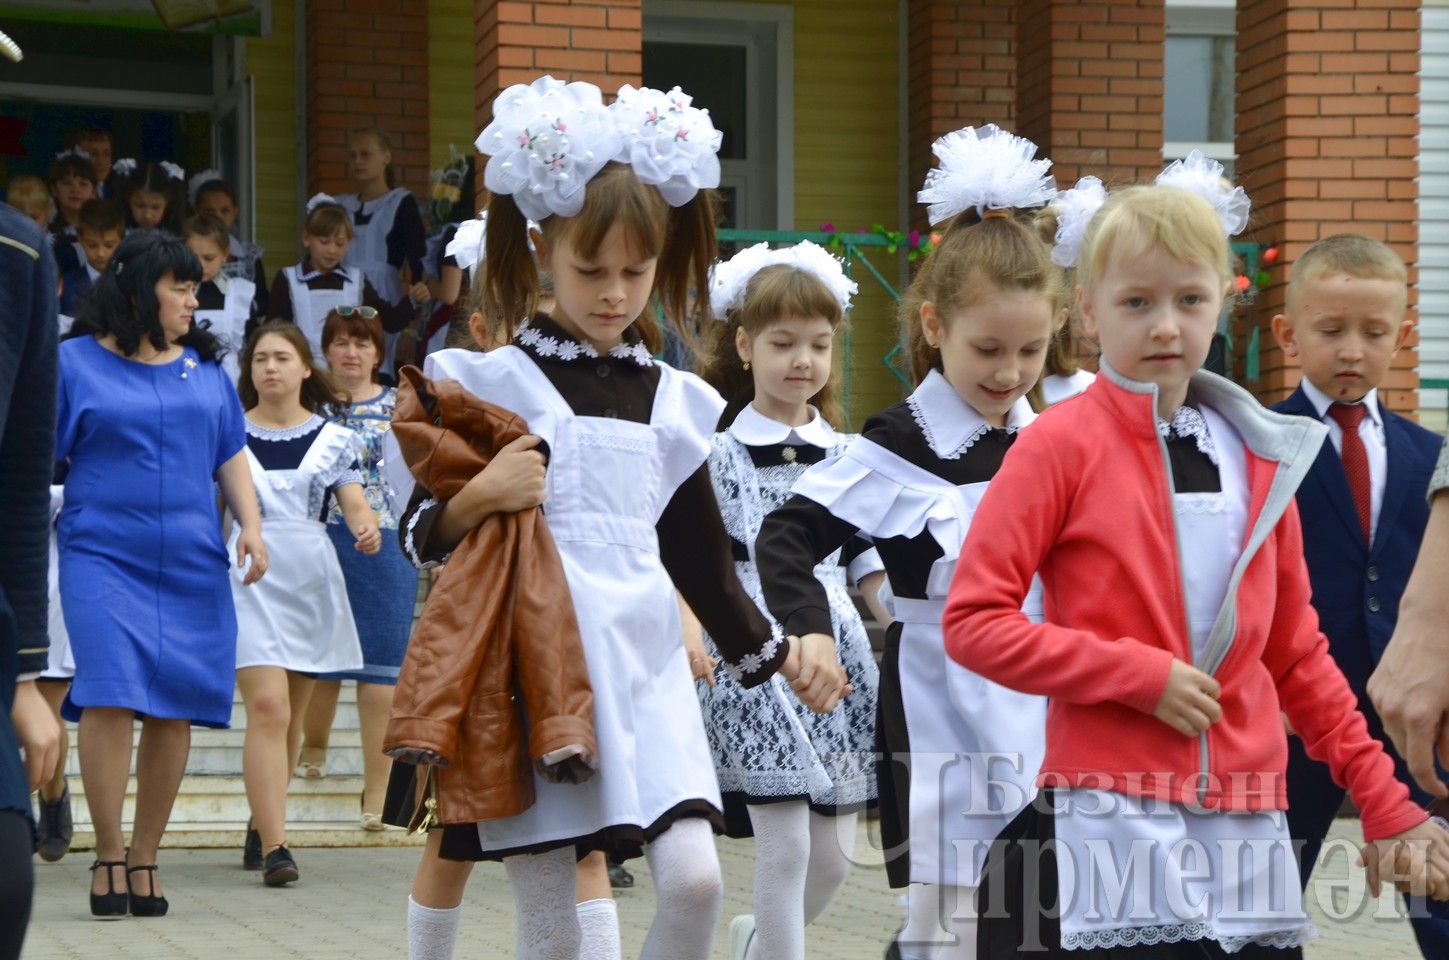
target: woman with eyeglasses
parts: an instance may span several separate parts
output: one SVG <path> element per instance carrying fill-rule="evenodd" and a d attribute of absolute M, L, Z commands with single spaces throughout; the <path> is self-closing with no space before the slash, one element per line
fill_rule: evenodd
<path fill-rule="evenodd" d="M 306 218 L 301 238 L 305 253 L 301 261 L 279 271 L 270 290 L 270 318 L 294 322 L 305 335 L 314 357 L 323 358 L 322 335 L 325 320 L 334 309 L 355 309 L 366 319 L 378 319 L 386 333 L 394 334 L 405 328 L 414 317 L 415 305 L 408 297 L 395 304 L 380 296 L 361 268 L 344 266 L 343 262 L 355 235 L 352 221 L 345 209 L 327 194 L 317 194 L 308 201 Z M 384 381 L 391 383 L 390 370 L 383 368 Z"/>
<path fill-rule="evenodd" d="M 418 573 L 399 547 L 397 519 L 390 508 L 381 471 L 384 438 L 390 429 L 397 391 L 378 382 L 379 369 L 385 353 L 381 324 L 349 308 L 339 308 L 327 316 L 322 335 L 324 355 L 344 402 L 332 409 L 331 420 L 355 432 L 362 444 L 361 464 L 367 501 L 378 516 L 385 547 L 375 555 L 363 555 L 351 549 L 352 537 L 339 506 L 332 507 L 327 522 L 346 582 L 348 596 L 360 639 L 364 666 L 357 670 L 319 676 L 304 722 L 301 754 L 296 774 L 310 780 L 326 775 L 327 750 L 342 679 L 355 681 L 362 742 L 364 784 L 360 808 L 360 826 L 367 831 L 383 830 L 382 811 L 392 761 L 381 751 L 395 687 L 410 635 L 418 586 Z"/>

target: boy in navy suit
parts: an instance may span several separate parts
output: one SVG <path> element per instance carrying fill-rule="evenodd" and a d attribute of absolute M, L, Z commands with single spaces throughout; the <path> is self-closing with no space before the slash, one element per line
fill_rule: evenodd
<path fill-rule="evenodd" d="M 1393 632 L 1401 596 L 1417 556 L 1428 515 L 1426 491 L 1442 442 L 1441 437 L 1382 407 L 1376 392 L 1413 328 L 1406 318 L 1407 272 L 1402 260 L 1383 243 L 1361 235 L 1339 234 L 1314 243 L 1293 265 L 1285 313 L 1272 318 L 1273 331 L 1288 358 L 1299 360 L 1303 379 L 1294 394 L 1273 409 L 1322 420 L 1330 434 L 1297 496 L 1314 604 L 1333 656 L 1356 693 L 1372 733 L 1394 757 L 1398 776 L 1421 804 L 1430 800 L 1415 784 L 1389 741 L 1366 693 L 1366 684 Z M 1300 858 L 1301 879 L 1306 885 L 1323 840 L 1345 795 L 1324 765 L 1309 758 L 1296 736 L 1289 739 L 1287 819 L 1292 837 L 1303 843 Z M 1436 917 L 1416 902 L 1410 915 L 1424 957 L 1449 958 L 1449 910 Z"/>

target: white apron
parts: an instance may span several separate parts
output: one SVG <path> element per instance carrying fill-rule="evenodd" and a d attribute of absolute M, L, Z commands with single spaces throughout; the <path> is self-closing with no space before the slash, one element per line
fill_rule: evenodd
<path fill-rule="evenodd" d="M 225 352 L 221 361 L 222 366 L 235 386 L 239 377 L 239 360 L 246 338 L 246 326 L 251 314 L 251 307 L 255 294 L 255 285 L 251 280 L 234 277 L 218 276 L 217 281 L 222 286 L 225 299 L 223 308 L 219 310 L 197 310 L 193 317 L 199 325 L 203 320 L 210 323 L 209 331 L 220 340 Z"/>
<path fill-rule="evenodd" d="M 363 284 L 357 270 L 338 268 L 344 277 L 344 286 L 339 290 L 311 290 L 300 278 L 300 268 L 298 264 L 284 268 L 283 273 L 287 280 L 292 302 L 294 323 L 302 330 L 311 346 L 315 362 L 322 367 L 327 367 L 321 343 L 323 329 L 328 314 L 340 305 L 358 306 L 362 304 Z"/>
<path fill-rule="evenodd" d="M 393 227 L 400 203 L 412 200 L 410 191 L 399 187 L 368 203 L 369 219 L 367 224 L 359 225 L 356 217 L 364 205 L 357 194 L 341 195 L 337 199 L 353 220 L 354 237 L 343 260 L 343 265 L 360 269 L 383 300 L 395 305 L 403 301 L 405 295 L 398 268 L 388 262 L 387 237 Z M 386 373 L 394 369 L 398 333 L 386 333 L 385 338 L 385 355 L 381 369 Z"/>
<path fill-rule="evenodd" d="M 1044 753 L 1046 698 L 1020 693 L 990 681 L 955 662 L 945 652 L 941 624 L 945 601 L 967 531 L 988 482 L 956 486 L 869 441 L 858 438 L 843 455 L 813 468 L 794 488 L 869 535 L 881 539 L 929 532 L 944 551 L 927 576 L 927 599 L 892 597 L 893 615 L 901 624 L 898 667 L 910 749 L 909 826 L 910 882 L 977 887 L 990 843 L 1035 795 L 1035 781 Z M 1034 580 L 1022 610 L 1037 623 L 1042 619 L 1041 584 Z"/>
<path fill-rule="evenodd" d="M 458 379 L 469 392 L 517 412 L 552 450 L 543 511 L 558 547 L 578 620 L 593 693 L 599 771 L 581 785 L 547 783 L 535 774 L 536 803 L 518 816 L 478 824 L 482 850 L 495 851 L 584 837 L 611 826 L 649 827 L 681 802 L 704 800 L 718 809 L 721 804 L 714 768 L 683 643 L 674 587 L 660 560 L 655 524 L 677 487 L 706 460 L 722 401 L 696 378 L 663 365 L 649 424 L 575 415 L 545 376 L 520 348 L 506 347 L 483 355 L 448 349 L 427 359 L 429 377 Z"/>
<path fill-rule="evenodd" d="M 237 618 L 237 667 L 274 666 L 305 673 L 328 673 L 361 669 L 363 661 L 356 627 L 336 551 L 322 521 L 308 515 L 311 482 L 340 456 L 352 457 L 351 431 L 326 423 L 296 470 L 264 470 L 249 447 L 245 451 L 263 515 L 263 538 L 269 554 L 269 568 L 262 580 L 244 587 L 245 570 L 232 564 L 232 590 Z M 230 537 L 229 552 L 234 557 L 239 528 Z"/>
<path fill-rule="evenodd" d="M 1063 948 L 1082 949 L 1213 939 L 1231 954 L 1253 942 L 1276 947 L 1299 946 L 1316 935 L 1303 909 L 1298 862 L 1282 811 L 1251 813 L 1196 812 L 1185 806 L 1102 791 L 1080 789 L 1057 791 L 1056 829 Z M 1249 508 L 1244 446 L 1239 434 L 1213 409 L 1201 408 L 1218 452 L 1222 492 L 1173 495 L 1193 660 L 1198 663 L 1226 596 L 1229 581 L 1245 541 Z"/>

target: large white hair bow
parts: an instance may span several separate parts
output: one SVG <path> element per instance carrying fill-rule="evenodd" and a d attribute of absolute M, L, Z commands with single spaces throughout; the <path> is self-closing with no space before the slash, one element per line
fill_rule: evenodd
<path fill-rule="evenodd" d="M 189 201 L 194 206 L 199 195 L 201 188 L 208 183 L 215 181 L 223 181 L 224 177 L 221 171 L 214 168 L 208 168 L 191 177 L 188 183 L 188 193 Z"/>
<path fill-rule="evenodd" d="M 721 170 L 717 155 L 724 135 L 714 127 L 707 110 L 692 106 L 692 98 L 676 86 L 667 93 L 651 88 L 637 88 L 625 83 L 609 109 L 623 142 L 615 159 L 630 164 L 640 181 L 657 187 L 670 206 L 679 207 L 688 202 L 701 190 L 719 186 Z"/>
<path fill-rule="evenodd" d="M 122 177 L 128 177 L 133 173 L 137 166 L 137 161 L 133 158 L 122 158 L 115 161 L 112 167 L 112 171 L 116 174 Z"/>
<path fill-rule="evenodd" d="M 1006 210 L 1042 206 L 1056 195 L 1055 181 L 1047 172 L 1052 165 L 1049 159 L 1034 159 L 1038 149 L 1037 144 L 992 125 L 979 128 L 968 127 L 947 134 L 936 140 L 932 148 L 939 165 L 928 171 L 923 189 L 918 194 L 918 202 L 928 204 L 928 220 L 934 226 L 972 208 L 980 215 L 991 209 Z"/>
<path fill-rule="evenodd" d="M 1057 210 L 1057 224 L 1051 258 L 1059 267 L 1071 268 L 1077 265 L 1088 224 L 1107 200 L 1107 191 L 1101 180 L 1094 176 L 1087 176 L 1079 180 L 1072 188 L 1060 192 L 1050 205 Z"/>
<path fill-rule="evenodd" d="M 762 242 L 746 248 L 728 260 L 715 264 L 711 271 L 710 305 L 715 318 L 723 319 L 729 311 L 742 306 L 749 281 L 763 268 L 774 265 L 786 265 L 815 275 L 838 301 L 843 313 L 849 310 L 851 299 L 858 291 L 858 285 L 845 274 L 841 260 L 813 242 L 803 241 L 791 246 L 775 249 Z"/>
<path fill-rule="evenodd" d="M 158 165 L 165 171 L 172 180 L 185 181 L 186 177 L 184 169 L 179 165 L 170 161 L 160 161 Z"/>
<path fill-rule="evenodd" d="M 320 192 L 313 195 L 307 202 L 305 206 L 305 212 L 308 216 L 319 206 L 328 204 L 340 206 L 339 202 L 332 196 L 324 192 Z"/>
<path fill-rule="evenodd" d="M 1155 179 L 1156 185 L 1175 187 L 1202 196 L 1214 208 L 1227 236 L 1234 236 L 1242 232 L 1248 222 L 1252 203 L 1243 188 L 1235 186 L 1225 179 L 1223 164 L 1208 158 L 1199 150 L 1192 150 L 1185 159 L 1173 161 Z"/>
<path fill-rule="evenodd" d="M 484 185 L 493 193 L 511 195 L 527 219 L 542 220 L 551 215 L 574 216 L 582 209 L 587 182 L 619 152 L 622 140 L 596 86 L 585 82 L 566 83 L 544 75 L 529 85 L 512 85 L 494 100 L 492 121 L 476 139 L 476 149 L 489 157 L 484 173 Z"/>

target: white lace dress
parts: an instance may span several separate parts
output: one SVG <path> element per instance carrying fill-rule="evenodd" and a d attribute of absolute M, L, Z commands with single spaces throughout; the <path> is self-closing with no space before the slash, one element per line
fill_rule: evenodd
<path fill-rule="evenodd" d="M 873 756 L 879 675 L 870 642 L 846 584 L 847 574 L 856 579 L 881 568 L 878 555 L 868 547 L 843 566 L 839 550 L 816 567 L 815 574 L 828 595 L 837 650 L 854 692 L 829 714 L 816 714 L 803 706 L 778 674 L 768 683 L 746 691 L 720 665 L 715 668 L 715 686 L 697 682 L 700 703 L 724 801 L 728 832 L 736 837 L 751 835 L 751 823 L 743 805 L 803 798 L 820 813 L 853 812 L 876 798 Z M 819 417 L 799 430 L 768 420 L 747 406 L 729 430 L 715 435 L 708 466 L 727 532 L 736 545 L 736 567 L 742 584 L 763 612 L 764 604 L 753 548 L 763 518 L 791 497 L 793 486 L 813 462 L 842 451 L 851 438 L 834 433 Z M 724 659 L 706 634 L 706 651 L 718 662 Z"/>

